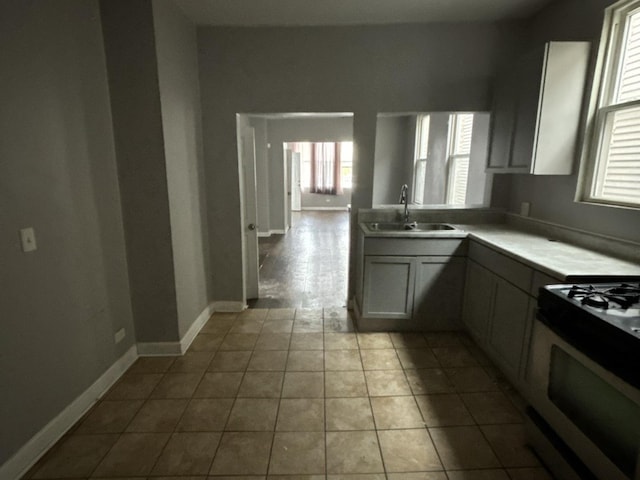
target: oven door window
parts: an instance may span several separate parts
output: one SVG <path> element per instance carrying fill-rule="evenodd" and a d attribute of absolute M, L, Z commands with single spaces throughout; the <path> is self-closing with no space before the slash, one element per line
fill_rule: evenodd
<path fill-rule="evenodd" d="M 548 392 L 549 399 L 624 473 L 631 478 L 635 470 L 640 440 L 640 407 L 596 374 L 554 344 L 551 354 L 550 374 Z"/>

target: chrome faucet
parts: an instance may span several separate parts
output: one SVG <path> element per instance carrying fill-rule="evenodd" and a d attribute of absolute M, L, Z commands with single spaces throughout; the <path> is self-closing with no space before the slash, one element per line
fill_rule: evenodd
<path fill-rule="evenodd" d="M 404 212 L 403 217 L 404 223 L 409 223 L 409 219 L 408 198 L 408 186 L 407 184 L 403 184 L 401 188 L 401 190 L 399 202 L 400 204 L 404 204 Z"/>

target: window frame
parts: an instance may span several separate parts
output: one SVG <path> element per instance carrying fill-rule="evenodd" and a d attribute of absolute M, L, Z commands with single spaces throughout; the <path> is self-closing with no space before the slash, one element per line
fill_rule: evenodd
<path fill-rule="evenodd" d="M 415 205 L 424 205 L 424 186 L 426 182 L 426 165 L 429 154 L 430 118 L 430 114 L 418 114 L 416 117 L 416 127 L 413 170 L 412 193 L 411 203 Z M 426 120 L 427 124 L 426 145 L 426 151 L 424 156 L 420 155 L 422 149 L 423 141 L 422 137 L 424 132 L 423 124 Z M 420 190 L 417 188 L 419 177 L 421 177 L 423 186 L 421 190 L 422 193 L 422 198 L 418 199 L 417 195 Z M 418 171 L 423 174 L 419 176 Z"/>
<path fill-rule="evenodd" d="M 618 81 L 617 76 L 620 69 L 621 56 L 626 34 L 624 27 L 628 16 L 632 13 L 640 10 L 640 0 L 621 0 L 605 8 L 603 25 L 593 79 L 593 85 L 590 98 L 576 191 L 575 201 L 582 203 L 595 204 L 603 206 L 640 210 L 640 203 L 631 203 L 607 199 L 594 195 L 600 169 L 599 161 L 604 145 L 603 141 L 607 134 L 607 115 L 613 112 L 621 111 L 631 107 L 640 107 L 640 99 L 621 103 L 614 103 L 613 98 Z"/>
<path fill-rule="evenodd" d="M 473 128 L 474 114 L 466 112 L 457 112 L 449 115 L 449 123 L 447 145 L 447 183 L 445 193 L 445 201 L 447 205 L 466 205 L 466 191 L 468 187 L 468 174 L 471 156 L 471 145 L 473 134 Z M 466 160 L 467 164 L 466 170 L 467 172 L 467 183 L 465 183 L 465 201 L 461 203 L 455 203 L 455 179 L 454 174 L 457 162 Z M 457 153 L 456 146 L 461 130 L 459 128 L 458 119 L 464 115 L 469 115 L 471 124 L 470 130 L 469 153 Z"/>

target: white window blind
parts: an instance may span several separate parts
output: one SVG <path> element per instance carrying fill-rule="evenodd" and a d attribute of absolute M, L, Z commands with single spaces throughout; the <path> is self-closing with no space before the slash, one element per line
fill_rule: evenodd
<path fill-rule="evenodd" d="M 640 207 L 640 0 L 623 2 L 613 7 L 608 41 L 611 46 L 604 64 L 604 92 L 598 108 L 595 139 L 596 143 L 592 150 L 596 153 L 591 184 L 590 199 L 607 203 Z"/>
<path fill-rule="evenodd" d="M 640 107 L 634 107 L 629 109 L 614 111 L 607 114 L 606 127 L 603 144 L 604 150 L 600 160 L 599 171 L 596 176 L 595 189 L 595 195 L 600 198 L 621 203 L 635 203 L 640 204 Z"/>
<path fill-rule="evenodd" d="M 636 11 L 627 17 L 625 34 L 623 44 L 623 51 L 621 57 L 621 63 L 614 103 L 622 103 L 639 99 L 640 97 L 640 12 Z"/>
<path fill-rule="evenodd" d="M 413 191 L 413 203 L 418 204 L 423 204 L 424 195 L 426 168 L 426 164 L 428 153 L 429 132 L 430 124 L 430 115 L 421 115 L 417 117 L 416 134 L 416 140 L 414 166 Z"/>
<path fill-rule="evenodd" d="M 455 129 L 453 155 L 469 155 L 471 147 L 471 139 L 473 119 L 473 114 L 459 114 L 454 116 L 455 118 Z"/>
<path fill-rule="evenodd" d="M 473 114 L 458 114 L 450 116 L 450 149 L 448 165 L 447 200 L 447 204 L 465 204 L 468 180 L 468 174 L 473 122 Z"/>

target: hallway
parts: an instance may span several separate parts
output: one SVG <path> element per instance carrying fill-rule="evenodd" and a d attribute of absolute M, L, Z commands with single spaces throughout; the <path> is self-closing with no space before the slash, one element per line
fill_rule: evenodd
<path fill-rule="evenodd" d="M 292 213 L 292 227 L 286 235 L 274 235 L 259 239 L 261 266 L 259 273 L 259 299 L 249 302 L 251 308 L 301 308 L 342 307 L 346 305 L 348 273 L 349 228 L 349 213 L 345 211 L 304 211 Z"/>

